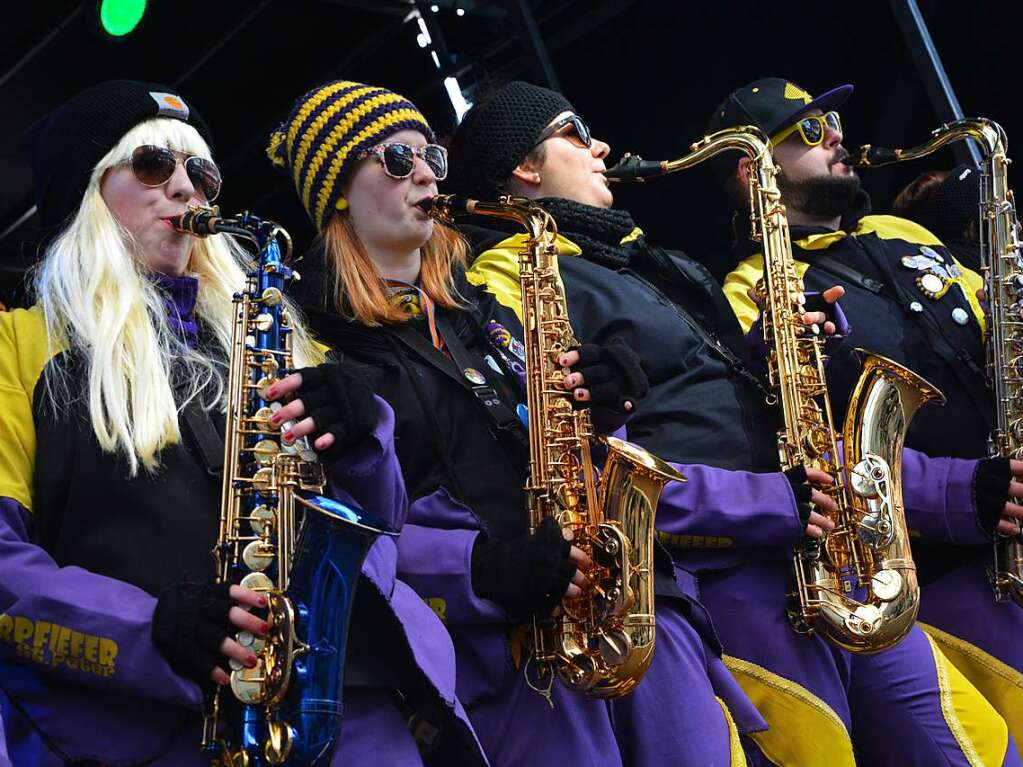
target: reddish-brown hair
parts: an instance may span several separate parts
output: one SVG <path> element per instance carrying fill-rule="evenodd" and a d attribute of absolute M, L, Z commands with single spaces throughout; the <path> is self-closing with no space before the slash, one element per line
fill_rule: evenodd
<path fill-rule="evenodd" d="M 322 235 L 326 263 L 333 278 L 333 303 L 339 313 L 364 325 L 371 326 L 408 321 L 410 315 L 390 302 L 385 284 L 365 250 L 352 225 L 350 215 L 332 215 Z M 456 266 L 464 268 L 467 262 L 468 246 L 460 234 L 448 227 L 436 222 L 430 239 L 421 249 L 420 287 L 439 307 L 456 308 L 463 305 L 454 283 L 453 270 Z"/>

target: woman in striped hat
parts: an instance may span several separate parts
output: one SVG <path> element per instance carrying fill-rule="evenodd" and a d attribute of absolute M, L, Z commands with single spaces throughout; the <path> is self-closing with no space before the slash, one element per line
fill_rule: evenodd
<path fill-rule="evenodd" d="M 456 648 L 457 691 L 493 764 L 621 764 L 606 705 L 553 685 L 550 701 L 530 687 L 523 629 L 534 615 L 549 616 L 564 596 L 580 596 L 586 580 L 576 565 L 587 564 L 584 553 L 564 541 L 552 519 L 530 534 L 522 487 L 529 464 L 525 430 L 515 413 L 525 394 L 521 329 L 514 313 L 464 281 L 465 244 L 456 233 L 431 219 L 426 210 L 447 170 L 447 157 L 421 112 L 405 98 L 382 88 L 339 80 L 314 89 L 300 99 L 288 119 L 271 137 L 267 152 L 274 164 L 288 171 L 300 199 L 321 234 L 305 270 L 324 269 L 306 303 L 311 327 L 395 409 L 397 449 L 411 503 L 408 521 L 398 541 L 398 574 L 444 618 Z M 565 353 L 576 400 L 606 426 L 620 425 L 635 399 L 645 393 L 646 379 L 634 355 L 623 347 L 591 347 Z M 303 418 L 301 404 L 287 406 L 286 417 Z M 316 433 L 311 425 L 299 422 L 296 434 Z M 355 375 L 337 375 L 339 390 Z"/>

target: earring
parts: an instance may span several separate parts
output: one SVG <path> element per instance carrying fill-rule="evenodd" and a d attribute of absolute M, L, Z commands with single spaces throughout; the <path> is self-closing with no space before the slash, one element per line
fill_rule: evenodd
<path fill-rule="evenodd" d="M 345 197 L 340 197 L 335 204 L 335 209 L 338 211 L 342 211 L 348 209 L 348 202 Z"/>

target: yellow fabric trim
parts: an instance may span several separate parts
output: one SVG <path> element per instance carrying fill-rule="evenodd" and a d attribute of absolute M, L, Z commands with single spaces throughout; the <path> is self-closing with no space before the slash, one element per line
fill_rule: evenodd
<path fill-rule="evenodd" d="M 411 108 L 406 108 L 391 112 L 374 121 L 354 136 L 333 155 L 326 177 L 317 197 L 315 212 L 315 220 L 320 221 L 326 208 L 336 178 L 345 160 L 353 149 L 368 137 L 381 133 L 387 128 L 400 122 L 412 120 L 426 126 L 425 120 L 418 110 Z M 331 150 L 325 146 L 318 150 L 310 165 L 310 171 L 307 177 L 306 187 L 310 190 L 316 172 Z M 353 120 L 358 119 L 362 106 L 353 112 Z M 401 100 L 397 95 L 394 100 Z M 367 107 L 371 102 L 366 102 Z"/>
<path fill-rule="evenodd" d="M 306 128 L 299 141 L 292 170 L 297 189 L 301 175 L 306 165 L 306 158 L 315 140 L 330 119 L 339 112 L 346 109 L 352 102 L 379 89 L 369 86 L 354 89 L 339 98 L 318 115 Z M 342 120 L 324 141 L 332 146 L 352 122 L 351 116 L 347 120 Z M 293 130 L 298 130 L 312 111 L 305 108 L 309 106 L 318 108 L 324 99 L 320 98 L 315 104 L 311 100 L 304 105 L 303 112 L 293 123 Z M 303 202 L 308 194 L 307 185 L 303 187 Z M 330 95 L 338 89 L 331 91 L 325 91 L 323 95 Z M 376 99 L 370 99 L 368 103 L 373 103 Z"/>
<path fill-rule="evenodd" d="M 32 510 L 32 493 L 36 448 L 33 412 L 33 397 L 36 385 L 49 358 L 44 317 L 40 308 L 34 307 L 28 310 L 20 309 L 0 314 L 0 496 L 10 497 L 27 509 Z"/>
<path fill-rule="evenodd" d="M 936 668 L 941 706 L 944 719 L 971 767 L 997 767 L 1003 763 L 1008 741 L 1008 732 L 1006 724 L 991 705 L 954 665 L 948 662 L 932 637 L 925 633 L 932 650 Z"/>
<path fill-rule="evenodd" d="M 629 242 L 633 241 L 637 239 L 644 234 L 641 228 L 637 226 L 627 235 L 621 240 L 620 244 L 624 245 Z"/>
<path fill-rule="evenodd" d="M 723 290 L 735 314 L 744 333 L 748 332 L 760 314 L 760 310 L 756 303 L 749 297 L 748 291 L 755 286 L 763 276 L 763 255 L 758 253 L 743 260 L 726 278 L 723 286 Z M 800 278 L 804 276 L 810 265 L 806 262 L 796 261 L 795 266 L 797 274 Z"/>
<path fill-rule="evenodd" d="M 747 767 L 747 763 L 740 739 L 738 729 L 730 712 L 724 701 L 721 698 L 714 696 L 721 708 L 725 718 L 729 733 L 730 762 L 729 767 Z"/>
<path fill-rule="evenodd" d="M 871 215 L 861 218 L 853 232 L 857 234 L 873 233 L 882 239 L 899 239 L 914 244 L 943 247 L 943 243 L 932 233 L 922 226 L 910 220 L 890 215 Z"/>
<path fill-rule="evenodd" d="M 804 767 L 856 767 L 851 739 L 839 715 L 822 700 L 807 689 L 756 664 L 733 656 L 724 655 L 723 660 L 747 695 L 770 725 L 770 730 L 749 734 L 765 754 L 774 764 Z"/>
<path fill-rule="evenodd" d="M 1003 718 L 1016 743 L 1019 754 L 1023 759 L 1023 681 L 1023 674 L 994 657 L 975 645 L 923 622 L 918 625 L 933 639 L 943 654 L 979 691 Z"/>
<path fill-rule="evenodd" d="M 467 273 L 467 278 L 470 283 L 478 287 L 483 286 L 502 305 L 513 310 L 521 323 L 521 297 L 519 275 L 519 254 L 526 246 L 528 237 L 524 232 L 505 239 L 476 257 Z M 580 248 L 562 235 L 558 235 L 555 242 L 559 256 L 579 256 L 582 252 Z M 557 262 L 553 265 L 560 285 L 561 280 Z"/>

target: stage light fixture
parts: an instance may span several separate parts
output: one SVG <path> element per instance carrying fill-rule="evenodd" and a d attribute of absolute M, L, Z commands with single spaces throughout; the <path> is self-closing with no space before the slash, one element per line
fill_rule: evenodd
<path fill-rule="evenodd" d="M 135 30 L 145 13 L 147 0 L 101 0 L 99 7 L 99 17 L 103 30 L 112 37 L 123 37 Z"/>

